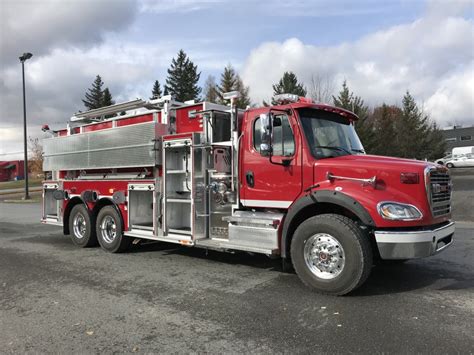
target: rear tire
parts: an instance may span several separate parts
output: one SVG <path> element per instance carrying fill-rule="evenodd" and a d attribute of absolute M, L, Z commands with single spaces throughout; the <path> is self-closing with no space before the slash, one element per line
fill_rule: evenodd
<path fill-rule="evenodd" d="M 98 213 L 96 225 L 96 232 L 98 241 L 102 249 L 108 252 L 114 253 L 118 253 L 126 251 L 130 247 L 132 240 L 129 238 L 123 235 L 123 227 L 121 218 L 115 207 L 111 206 L 105 206 Z"/>
<path fill-rule="evenodd" d="M 88 247 L 97 246 L 97 241 L 96 232 L 92 225 L 92 220 L 88 210 L 83 204 L 76 204 L 72 209 L 70 214 L 69 223 L 69 229 L 72 242 L 76 245 L 83 248 Z"/>
<path fill-rule="evenodd" d="M 321 293 L 335 295 L 344 295 L 354 290 L 364 283 L 371 271 L 373 260 L 371 245 L 367 237 L 354 221 L 344 216 L 333 214 L 324 214 L 309 218 L 296 229 L 291 244 L 291 256 L 296 272 L 304 284 Z"/>

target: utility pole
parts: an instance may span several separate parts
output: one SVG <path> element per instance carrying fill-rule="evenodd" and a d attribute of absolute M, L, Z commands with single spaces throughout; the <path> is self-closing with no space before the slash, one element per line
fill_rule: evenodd
<path fill-rule="evenodd" d="M 30 199 L 28 185 L 28 163 L 27 140 L 27 132 L 26 109 L 26 104 L 25 81 L 25 77 L 24 64 L 26 60 L 30 59 L 33 55 L 30 53 L 25 53 L 19 57 L 20 61 L 22 65 L 22 70 L 23 92 L 23 106 L 24 140 L 24 169 L 25 189 L 25 193 L 24 200 Z"/>

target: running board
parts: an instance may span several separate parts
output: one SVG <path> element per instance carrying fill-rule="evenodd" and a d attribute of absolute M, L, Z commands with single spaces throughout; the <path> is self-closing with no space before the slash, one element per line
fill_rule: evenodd
<path fill-rule="evenodd" d="M 230 250 L 236 250 L 264 254 L 269 255 L 273 255 L 278 254 L 279 250 L 277 249 L 268 249 L 270 248 L 252 246 L 235 243 L 221 239 L 203 239 L 201 240 L 196 240 L 195 245 L 196 247 L 209 249 L 221 251 Z"/>

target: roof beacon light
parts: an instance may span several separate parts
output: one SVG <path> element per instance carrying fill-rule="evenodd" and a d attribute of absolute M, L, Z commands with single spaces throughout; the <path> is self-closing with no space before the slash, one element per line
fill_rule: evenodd
<path fill-rule="evenodd" d="M 274 96 L 274 101 L 278 104 L 282 104 L 295 103 L 299 101 L 300 99 L 300 97 L 298 95 L 294 94 L 285 93 L 283 94 L 279 94 Z"/>
<path fill-rule="evenodd" d="M 227 92 L 223 94 L 223 98 L 224 100 L 237 99 L 240 97 L 240 93 L 237 91 L 230 91 L 232 92 Z"/>

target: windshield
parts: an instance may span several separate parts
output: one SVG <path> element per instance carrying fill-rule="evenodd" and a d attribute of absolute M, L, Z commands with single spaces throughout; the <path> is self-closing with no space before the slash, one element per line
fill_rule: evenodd
<path fill-rule="evenodd" d="M 316 159 L 334 157 L 343 155 L 356 154 L 361 154 L 365 153 L 362 145 L 355 131 L 354 127 L 347 118 L 343 117 L 338 114 L 321 110 L 309 109 L 298 110 L 302 126 L 309 146 L 312 154 Z"/>

